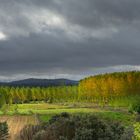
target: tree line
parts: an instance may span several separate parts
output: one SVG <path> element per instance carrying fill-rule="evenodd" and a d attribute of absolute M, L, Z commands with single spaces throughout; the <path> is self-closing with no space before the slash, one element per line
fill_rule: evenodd
<path fill-rule="evenodd" d="M 51 87 L 46 87 L 48 88 L 42 87 L 17 87 L 1 86 L 0 89 L 0 104 L 8 104 L 23 103 L 27 103 L 33 101 L 44 101 L 50 103 L 55 102 L 72 101 L 76 100 L 76 98 L 78 91 L 78 87 L 76 86 L 69 86 Z"/>
<path fill-rule="evenodd" d="M 27 103 L 33 101 L 44 101 L 49 103 L 56 102 L 83 102 L 104 103 L 108 103 L 114 100 L 126 97 L 135 97 L 138 99 L 140 96 L 140 72 L 132 71 L 134 72 L 121 72 L 109 74 L 104 74 L 95 76 L 91 76 L 84 79 L 80 81 L 78 86 L 69 86 L 49 87 L 17 87 L 1 86 L 0 89 L 0 106 L 5 103 L 6 104 L 23 103 Z"/>
<path fill-rule="evenodd" d="M 119 99 L 125 97 L 131 97 L 131 96 L 135 97 L 139 97 L 140 95 L 140 72 L 134 71 L 130 72 L 120 72 L 108 74 L 103 74 L 95 76 L 91 76 L 80 81 L 79 88 L 79 96 L 81 99 L 82 100 L 92 101 L 94 102 L 99 101 L 106 102 L 106 103 L 115 99 Z"/>

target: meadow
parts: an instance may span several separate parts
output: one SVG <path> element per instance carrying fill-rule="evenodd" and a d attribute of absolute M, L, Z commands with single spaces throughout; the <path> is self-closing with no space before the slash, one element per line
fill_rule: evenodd
<path fill-rule="evenodd" d="M 6 113 L 4 114 L 1 110 L 0 122 L 2 122 L 7 121 L 7 122 L 9 129 L 9 135 L 10 140 L 16 140 L 16 137 L 20 132 L 26 125 L 36 125 L 40 123 L 44 123 L 48 122 L 54 115 L 62 114 L 60 113 L 66 112 L 73 115 L 82 115 L 89 114 L 87 115 L 93 114 L 98 117 L 106 120 L 113 121 L 115 120 L 116 121 L 120 122 L 127 127 L 129 126 L 134 127 L 132 126 L 136 123 L 136 119 L 137 115 L 133 114 L 130 113 L 126 111 L 126 108 L 120 108 L 116 109 L 110 108 L 105 108 L 94 107 L 93 104 L 90 104 L 86 103 L 85 105 L 77 103 L 77 105 L 70 106 L 69 104 L 64 105 L 60 104 L 55 104 L 41 103 L 38 103 L 34 104 L 26 104 L 10 105 Z"/>
<path fill-rule="evenodd" d="M 94 114 L 102 117 L 108 119 L 115 119 L 121 121 L 125 123 L 133 123 L 135 120 L 135 115 L 128 112 L 126 108 L 117 108 L 119 109 L 109 108 L 107 107 L 101 108 L 93 106 L 93 104 L 85 104 L 85 105 L 77 103 L 77 105 L 74 104 L 73 106 L 67 105 L 69 104 L 64 105 L 60 104 L 53 104 L 43 103 L 40 103 L 36 104 L 23 104 L 13 105 L 9 106 L 8 110 L 5 113 L 5 114 L 1 111 L 1 115 L 7 115 L 13 116 L 17 115 L 28 116 L 33 115 L 31 116 L 38 115 L 40 119 L 40 121 L 47 121 L 52 116 L 65 112 L 72 114 L 87 114 L 94 113 Z"/>

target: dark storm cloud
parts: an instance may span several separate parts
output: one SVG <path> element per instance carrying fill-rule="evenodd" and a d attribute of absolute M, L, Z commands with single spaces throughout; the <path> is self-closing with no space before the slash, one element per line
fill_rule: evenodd
<path fill-rule="evenodd" d="M 128 67 L 128 65 L 138 65 L 132 68 L 139 70 L 140 34 L 140 0 L 119 0 L 115 1 L 111 0 L 69 0 L 71 1 L 63 0 L 9 0 L 0 0 L 0 79 L 9 79 L 20 74 L 26 77 L 25 75 L 42 75 L 44 76 L 59 75 L 73 78 L 76 74 L 78 79 L 85 75 L 93 74 L 97 72 L 97 67 L 99 72 L 114 71 L 114 65 L 116 72 L 119 68 L 127 70 L 133 67 Z M 125 66 L 120 68 L 120 65 L 127 65 Z M 116 65 L 118 65 L 118 69 L 116 69 Z M 100 68 L 102 67 L 108 67 L 106 68 Z"/>
<path fill-rule="evenodd" d="M 120 24 L 132 23 L 135 22 L 140 19 L 140 10 L 139 5 L 140 7 L 140 1 L 138 0 L 116 0 L 118 1 L 106 0 L 103 1 L 99 0 L 73 0 L 69 1 L 65 0 L 50 0 L 46 1 L 42 0 L 38 1 L 39 0 L 32 0 L 31 4 L 32 4 L 35 6 L 39 6 L 44 8 L 48 8 L 61 14 L 69 21 L 75 24 L 81 25 L 87 27 L 85 28 L 91 27 L 95 28 L 97 25 L 97 27 L 106 26 L 113 24 L 117 25 Z"/>

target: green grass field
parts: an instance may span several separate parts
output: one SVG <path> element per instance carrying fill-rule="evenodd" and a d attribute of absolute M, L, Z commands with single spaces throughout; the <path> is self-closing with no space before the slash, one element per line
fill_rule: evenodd
<path fill-rule="evenodd" d="M 102 108 L 96 107 L 92 104 L 85 103 L 83 104 L 76 103 L 74 104 L 55 104 L 41 103 L 38 103 L 34 104 L 24 104 L 12 105 L 8 107 L 4 107 L 6 111 L 0 111 L 1 115 L 31 115 L 38 114 L 39 116 L 40 121 L 46 122 L 47 121 L 54 115 L 59 114 L 63 112 L 66 112 L 72 114 L 93 114 L 105 119 L 112 120 L 116 120 L 121 122 L 127 125 L 131 125 L 132 124 L 135 122 L 135 115 L 133 114 L 128 113 L 125 109 L 125 108 L 114 109 L 110 108 Z"/>

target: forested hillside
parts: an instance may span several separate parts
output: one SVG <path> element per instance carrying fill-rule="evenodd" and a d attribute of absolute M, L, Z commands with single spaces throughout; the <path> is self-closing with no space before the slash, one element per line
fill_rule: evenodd
<path fill-rule="evenodd" d="M 71 80 L 67 79 L 39 79 L 29 78 L 31 79 L 26 79 L 17 81 L 7 82 L 0 82 L 0 85 L 3 86 L 11 86 L 18 87 L 16 86 L 24 87 L 22 86 L 26 87 L 24 86 L 29 87 L 45 87 L 60 86 L 67 86 L 78 85 L 78 81 Z"/>

